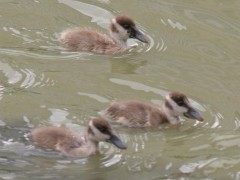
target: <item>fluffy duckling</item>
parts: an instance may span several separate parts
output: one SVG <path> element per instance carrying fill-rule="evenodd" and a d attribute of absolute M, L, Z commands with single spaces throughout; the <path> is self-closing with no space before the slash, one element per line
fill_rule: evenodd
<path fill-rule="evenodd" d="M 62 152 L 64 154 L 69 156 L 86 157 L 93 155 L 97 153 L 99 148 L 99 142 L 104 141 L 111 143 L 121 149 L 126 149 L 126 146 L 114 132 L 110 125 L 107 121 L 100 118 L 95 118 L 90 121 L 88 125 L 87 130 L 86 137 L 80 137 L 75 134 L 70 130 L 66 128 L 60 127 L 43 127 L 34 129 L 31 134 L 31 138 L 34 144 L 39 147 L 45 149 L 53 150 Z"/>
<path fill-rule="evenodd" d="M 60 39 L 59 39 L 62 44 L 68 49 L 74 51 L 85 51 L 103 54 L 114 54 L 123 52 L 128 50 L 132 47 L 127 47 L 127 40 L 130 38 L 134 38 L 146 43 L 150 42 L 149 41 L 148 37 L 138 30 L 133 20 L 126 16 L 118 16 L 111 20 L 110 27 L 110 36 L 108 36 L 86 28 L 79 28 L 67 30 L 61 33 Z"/>
<path fill-rule="evenodd" d="M 199 121 L 203 121 L 203 117 L 191 104 L 188 99 L 184 94 L 177 92 L 172 92 L 166 96 L 161 107 L 156 105 L 135 100 L 128 100 L 124 101 L 116 102 L 112 104 L 106 109 L 98 113 L 104 118 L 111 121 L 115 121 L 124 125 L 132 127 L 155 127 L 165 123 L 168 123 L 172 125 L 177 125 L 180 121 L 179 116 L 182 115 L 189 118 L 198 120 Z"/>

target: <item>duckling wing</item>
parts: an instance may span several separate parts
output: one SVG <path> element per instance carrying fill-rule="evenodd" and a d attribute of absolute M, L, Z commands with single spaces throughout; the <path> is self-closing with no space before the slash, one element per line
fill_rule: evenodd
<path fill-rule="evenodd" d="M 111 38 L 103 34 L 101 34 L 97 32 L 90 29 L 84 28 L 78 28 L 74 29 L 68 30 L 62 33 L 60 38 L 60 42 L 64 44 L 66 48 L 67 48 L 74 51 L 86 51 L 100 53 L 105 53 L 109 46 L 115 46 L 115 44 Z"/>
<path fill-rule="evenodd" d="M 81 139 L 68 129 L 59 127 L 41 127 L 43 128 L 38 128 L 33 130 L 31 136 L 31 138 L 34 144 L 39 147 L 41 148 L 54 150 L 63 151 L 67 151 L 71 148 L 80 147 L 83 142 Z"/>
<path fill-rule="evenodd" d="M 61 138 L 59 138 L 57 144 L 55 146 L 56 150 L 64 152 L 67 152 L 71 150 L 72 149 L 81 147 L 83 145 L 83 141 L 74 135 L 74 134 L 70 133 L 72 134 L 67 134 Z"/>
<path fill-rule="evenodd" d="M 101 114 L 103 118 L 105 118 L 109 120 L 118 122 L 124 125 L 136 127 L 143 127 L 150 126 L 152 125 L 152 121 L 159 121 L 158 119 L 160 118 L 159 113 L 159 109 L 153 105 L 139 101 L 133 100 L 129 101 L 122 101 L 114 103 L 109 107 L 107 109 L 100 113 Z"/>

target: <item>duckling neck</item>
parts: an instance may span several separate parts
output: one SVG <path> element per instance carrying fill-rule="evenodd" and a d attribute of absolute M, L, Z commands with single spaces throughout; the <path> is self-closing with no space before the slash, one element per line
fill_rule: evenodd
<path fill-rule="evenodd" d="M 96 154 L 98 151 L 98 144 L 100 143 L 91 140 L 87 138 L 85 138 L 85 143 L 81 146 L 80 147 L 71 149 L 67 154 L 70 155 L 80 157 L 86 157 Z"/>
<path fill-rule="evenodd" d="M 96 154 L 99 150 L 99 142 L 91 140 L 92 139 L 87 138 L 86 142 L 86 146 L 88 150 L 90 156 L 91 155 Z"/>
<path fill-rule="evenodd" d="M 168 107 L 165 105 L 162 106 L 163 111 L 167 118 L 169 122 L 169 123 L 174 125 L 179 123 L 179 116 L 174 114 L 172 110 Z"/>
<path fill-rule="evenodd" d="M 111 34 L 110 32 L 110 35 L 112 39 L 119 47 L 123 48 L 127 48 L 128 47 L 127 44 L 127 38 L 126 40 L 124 39 L 120 39 L 118 34 L 112 32 Z"/>

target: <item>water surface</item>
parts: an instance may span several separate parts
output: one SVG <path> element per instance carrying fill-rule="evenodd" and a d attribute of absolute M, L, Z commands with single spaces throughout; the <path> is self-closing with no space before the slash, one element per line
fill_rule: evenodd
<path fill-rule="evenodd" d="M 239 152 L 240 136 L 239 130 L 240 124 L 239 96 L 240 80 L 239 48 L 240 44 L 240 3 L 236 0 L 226 1 L 208 0 L 200 2 L 170 0 L 130 1 L 124 0 L 120 1 L 106 0 L 91 1 L 63 0 L 1 0 L 0 5 L 0 151 L 0 178 L 7 179 L 158 179 L 240 179 L 240 156 Z M 144 129 L 124 128 L 118 125 L 113 125 L 117 132 L 128 146 L 127 150 L 121 151 L 110 145 L 105 143 L 101 145 L 101 154 L 93 157 L 83 159 L 62 157 L 59 153 L 47 152 L 34 148 L 24 137 L 34 127 L 52 125 L 64 125 L 72 129 L 81 135 L 86 127 L 88 120 L 111 102 L 123 99 L 138 99 L 159 104 L 167 93 L 173 91 L 179 91 L 187 94 L 196 107 L 206 119 L 203 123 L 198 123 L 192 120 L 182 119 L 182 125 L 175 129 Z M 109 56 L 78 52 L 67 52 L 57 41 L 60 32 L 69 28 L 86 26 L 108 34 L 109 21 L 112 17 L 123 14 L 130 16 L 135 20 L 138 27 L 150 37 L 151 41 L 148 45 L 137 42 L 139 46 L 127 54 L 116 56 Z"/>

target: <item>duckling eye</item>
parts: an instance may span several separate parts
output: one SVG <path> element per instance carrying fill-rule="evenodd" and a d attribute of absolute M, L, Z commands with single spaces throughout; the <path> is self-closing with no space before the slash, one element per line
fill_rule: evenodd
<path fill-rule="evenodd" d="M 98 127 L 99 131 L 103 132 L 101 133 L 106 133 L 107 132 L 107 128 L 103 127 Z"/>
<path fill-rule="evenodd" d="M 185 104 L 183 100 L 181 99 L 177 100 L 176 102 L 179 106 L 183 106 Z"/>
<path fill-rule="evenodd" d="M 128 34 L 132 34 L 132 30 L 131 29 L 127 29 L 127 32 Z"/>
<path fill-rule="evenodd" d="M 122 26 L 126 29 L 129 29 L 131 27 L 129 25 L 125 24 Z"/>

